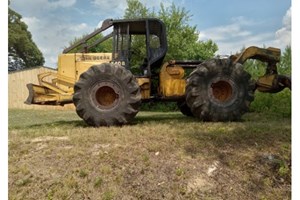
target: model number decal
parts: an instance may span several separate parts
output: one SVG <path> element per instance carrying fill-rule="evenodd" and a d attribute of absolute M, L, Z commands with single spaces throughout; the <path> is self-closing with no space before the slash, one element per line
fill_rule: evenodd
<path fill-rule="evenodd" d="M 84 55 L 80 57 L 81 61 L 85 61 L 98 60 L 110 60 L 110 56 L 105 56 L 107 55 L 101 56 L 94 56 Z"/>

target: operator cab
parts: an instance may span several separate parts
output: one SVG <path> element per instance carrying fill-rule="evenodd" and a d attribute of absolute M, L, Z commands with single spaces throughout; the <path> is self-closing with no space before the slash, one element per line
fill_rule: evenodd
<path fill-rule="evenodd" d="M 155 18 L 149 18 L 145 19 L 134 19 L 118 20 L 108 19 L 104 20 L 101 27 L 78 41 L 63 51 L 64 54 L 72 52 L 75 53 L 88 53 L 90 48 L 102 43 L 112 37 L 113 43 L 112 62 L 118 63 L 127 69 L 133 72 L 132 67 L 136 67 L 139 66 L 141 70 L 140 75 L 147 77 L 150 77 L 154 73 L 156 69 L 160 67 L 167 52 L 167 44 L 166 31 L 163 22 Z M 113 29 L 112 33 L 106 35 L 89 45 L 88 42 L 97 35 L 101 34 L 109 28 Z"/>
<path fill-rule="evenodd" d="M 154 19 L 113 20 L 113 48 L 112 61 L 120 63 L 123 66 L 128 69 L 134 66 L 138 65 L 140 69 L 140 74 L 149 78 L 155 69 L 160 67 L 167 51 L 167 43 L 165 27 L 161 21 L 153 18 Z"/>

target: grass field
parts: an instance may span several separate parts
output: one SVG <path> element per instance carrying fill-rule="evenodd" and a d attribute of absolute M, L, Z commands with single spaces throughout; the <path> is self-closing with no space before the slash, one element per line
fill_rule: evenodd
<path fill-rule="evenodd" d="M 89 127 L 72 111 L 44 111 L 22 110 L 9 110 L 9 199 L 75 199 L 101 199 L 105 200 L 114 199 L 224 199 L 291 199 L 291 117 L 276 115 L 269 113 L 249 113 L 243 116 L 243 122 L 217 123 L 200 122 L 195 119 L 187 117 L 177 112 L 140 112 L 132 124 L 120 127 L 105 127 L 97 128 Z"/>

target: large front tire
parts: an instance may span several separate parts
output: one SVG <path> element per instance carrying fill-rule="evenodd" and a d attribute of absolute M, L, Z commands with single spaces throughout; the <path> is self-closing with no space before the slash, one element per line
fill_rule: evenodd
<path fill-rule="evenodd" d="M 187 80 L 186 95 L 186 101 L 194 116 L 204 121 L 233 121 L 240 120 L 242 115 L 249 110 L 250 103 L 254 100 L 254 83 L 250 80 L 251 76 L 245 71 L 243 69 L 241 64 L 232 64 L 229 59 L 214 59 L 204 62 L 196 69 L 191 73 Z"/>
<path fill-rule="evenodd" d="M 135 116 L 138 112 L 141 101 L 141 96 L 139 86 L 136 80 L 133 76 L 131 72 L 116 64 L 104 63 L 105 64 L 96 65 L 89 68 L 86 72 L 82 73 L 79 79 L 74 86 L 74 90 L 73 101 L 76 107 L 77 114 L 88 124 L 92 126 L 104 126 L 121 125 L 129 123 Z"/>
<path fill-rule="evenodd" d="M 184 101 L 180 101 L 176 103 L 178 104 L 177 105 L 182 114 L 189 117 L 193 117 L 193 115 L 190 108 L 188 106 L 186 102 Z"/>

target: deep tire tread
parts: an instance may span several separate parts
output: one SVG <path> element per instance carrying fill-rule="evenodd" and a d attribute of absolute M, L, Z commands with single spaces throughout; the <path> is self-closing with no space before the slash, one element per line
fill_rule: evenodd
<path fill-rule="evenodd" d="M 120 66 L 115 64 L 105 63 L 104 64 L 96 65 L 89 68 L 86 72 L 82 73 L 79 79 L 74 86 L 74 90 L 73 101 L 76 107 L 76 111 L 79 117 L 80 117 L 88 124 L 92 126 L 106 126 L 121 125 L 129 123 L 135 116 L 138 112 L 141 101 L 141 96 L 139 86 L 136 81 L 131 72 Z M 100 81 L 111 81 L 117 84 L 121 89 L 123 94 L 122 98 L 114 108 L 110 110 L 104 110 L 98 109 L 93 105 L 89 99 L 89 90 L 96 83 Z"/>
<path fill-rule="evenodd" d="M 186 96 L 186 100 L 187 104 L 191 109 L 193 115 L 201 120 L 206 121 L 233 121 L 240 120 L 243 114 L 249 110 L 250 103 L 254 100 L 254 89 L 255 85 L 250 80 L 251 76 L 247 72 L 243 70 L 242 65 L 238 64 L 233 65 L 229 59 L 213 59 L 204 62 L 198 66 L 198 68 L 193 71 L 187 79 Z M 230 103 L 216 102 L 208 95 L 211 81 L 217 79 L 217 78 L 229 80 L 233 82 L 236 94 L 230 102 Z"/>

